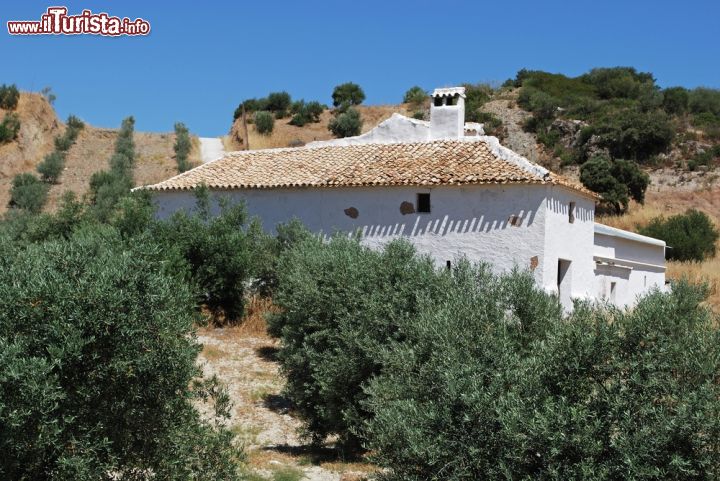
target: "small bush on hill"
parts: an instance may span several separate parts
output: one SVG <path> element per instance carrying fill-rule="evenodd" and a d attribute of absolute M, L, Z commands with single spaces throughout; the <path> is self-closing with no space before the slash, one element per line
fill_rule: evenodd
<path fill-rule="evenodd" d="M 651 73 L 643 72 L 637 72 L 635 68 L 629 67 L 615 67 L 611 68 L 594 68 L 589 73 L 582 75 L 581 80 L 593 86 L 596 93 L 601 99 L 609 99 L 626 98 L 635 99 L 639 98 L 646 87 L 655 88 L 655 80 Z"/>
<path fill-rule="evenodd" d="M 277 118 L 282 118 L 287 116 L 287 112 L 291 105 L 291 97 L 287 92 L 283 91 L 281 92 L 274 92 L 269 94 L 267 98 L 267 110 L 274 113 Z"/>
<path fill-rule="evenodd" d="M 274 128 L 274 119 L 273 115 L 269 112 L 265 111 L 255 112 L 254 121 L 257 132 L 263 135 L 270 135 Z"/>
<path fill-rule="evenodd" d="M 176 123 L 174 127 L 176 138 L 174 149 L 176 156 L 176 161 L 179 174 L 180 173 L 187 171 L 190 167 L 188 160 L 189 154 L 192 148 L 192 144 L 188 128 L 182 123 Z"/>
<path fill-rule="evenodd" d="M 332 94 L 333 104 L 334 107 L 360 105 L 365 99 L 365 94 L 363 90 L 359 85 L 352 82 L 341 84 L 335 87 Z"/>
<path fill-rule="evenodd" d="M 663 90 L 663 98 L 662 107 L 668 114 L 675 115 L 682 115 L 688 110 L 689 100 L 689 95 L 688 90 L 682 87 L 673 87 Z"/>
<path fill-rule="evenodd" d="M 319 122 L 320 116 L 325 109 L 323 105 L 316 101 L 313 101 L 306 103 L 303 99 L 294 103 L 291 112 L 294 114 L 289 124 L 297 126 L 303 126 L 311 122 Z"/>
<path fill-rule="evenodd" d="M 690 91 L 689 96 L 688 105 L 691 112 L 696 114 L 705 113 L 710 113 L 720 117 L 720 90 L 700 87 Z"/>
<path fill-rule="evenodd" d="M 490 85 L 486 84 L 464 84 L 466 97 L 465 100 L 465 105 L 466 113 L 465 115 L 466 121 L 473 122 L 482 122 L 481 117 L 480 109 L 491 97 L 494 91 Z"/>
<path fill-rule="evenodd" d="M 0 87 L 0 109 L 10 110 L 14 110 L 17 106 L 19 99 L 20 93 L 15 84 L 10 85 L 2 84 Z"/>
<path fill-rule="evenodd" d="M 10 206 L 16 208 L 23 209 L 29 212 L 36 213 L 40 212 L 46 201 L 48 190 L 48 186 L 32 174 L 29 173 L 17 174 L 13 179 L 10 194 Z"/>
<path fill-rule="evenodd" d="M 186 285 L 163 264 L 159 247 L 149 242 L 124 243 L 113 229 L 97 227 L 73 234 L 70 239 L 36 244 L 19 249 L 4 243 L 0 274 L 0 403 L 0 475 L 5 479 L 55 479 L 59 480 L 144 479 L 151 472 L 154 479 L 239 479 L 237 463 L 242 453 L 232 446 L 232 434 L 215 422 L 226 415 L 227 396 L 214 382 L 200 381 L 196 358 L 200 348 L 193 334 L 192 298 Z M 203 421 L 193 403 L 205 398 L 215 402 L 216 421 Z"/>
<path fill-rule="evenodd" d="M 620 159 L 613 161 L 603 156 L 597 156 L 582 164 L 580 171 L 580 179 L 584 186 L 591 190 L 600 194 L 604 203 L 613 209 L 615 213 L 620 214 L 627 210 L 630 197 L 640 203 L 644 201 L 645 192 L 650 182 L 648 174 L 642 171 L 636 163 Z"/>
<path fill-rule="evenodd" d="M 12 141 L 17 138 L 20 128 L 20 120 L 18 115 L 14 113 L 6 113 L 0 126 L 0 144 Z"/>
<path fill-rule="evenodd" d="M 716 245 L 719 235 L 718 231 L 710 219 L 705 213 L 692 209 L 685 213 L 672 216 L 668 218 L 656 217 L 646 226 L 639 230 L 641 234 L 661 239 L 671 248 L 666 251 L 666 259 L 684 261 L 701 261 L 715 256 L 716 250 Z"/>
<path fill-rule="evenodd" d="M 608 148 L 612 156 L 616 158 L 628 158 L 640 161 L 645 161 L 654 155 L 666 151 L 670 145 L 675 135 L 675 130 L 672 123 L 666 114 L 661 111 L 643 112 L 629 109 L 625 109 L 602 116 L 593 126 L 593 134 L 599 137 L 601 145 Z"/>
<path fill-rule="evenodd" d="M 483 129 L 486 135 L 490 135 L 498 137 L 502 137 L 503 131 L 503 123 L 498 117 L 491 113 L 485 112 L 478 112 L 475 121 L 483 124 Z"/>
<path fill-rule="evenodd" d="M 414 86 L 409 89 L 405 92 L 403 99 L 403 103 L 409 103 L 413 108 L 418 109 L 424 106 L 428 102 L 429 96 L 425 90 L 418 86 Z"/>
<path fill-rule="evenodd" d="M 328 125 L 328 129 L 337 137 L 339 138 L 360 135 L 363 123 L 359 112 L 351 107 L 344 112 L 331 119 Z"/>
<path fill-rule="evenodd" d="M 44 182 L 53 183 L 57 183 L 65 164 L 65 154 L 61 151 L 56 151 L 46 156 L 42 162 L 38 165 L 37 170 L 41 175 Z"/>

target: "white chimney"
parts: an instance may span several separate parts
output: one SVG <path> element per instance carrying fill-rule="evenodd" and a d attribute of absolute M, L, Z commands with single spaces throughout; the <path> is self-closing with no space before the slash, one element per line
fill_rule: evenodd
<path fill-rule="evenodd" d="M 464 137 L 465 101 L 465 87 L 452 87 L 450 88 L 441 88 L 435 89 L 431 95 L 430 124 L 430 139 L 456 139 Z"/>

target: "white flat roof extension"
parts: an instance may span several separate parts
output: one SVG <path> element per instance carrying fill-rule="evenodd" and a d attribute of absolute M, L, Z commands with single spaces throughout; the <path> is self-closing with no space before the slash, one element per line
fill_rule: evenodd
<path fill-rule="evenodd" d="M 594 233 L 621 238 L 642 243 L 665 247 L 666 243 L 662 240 L 638 234 L 602 224 L 596 223 L 594 225 Z"/>

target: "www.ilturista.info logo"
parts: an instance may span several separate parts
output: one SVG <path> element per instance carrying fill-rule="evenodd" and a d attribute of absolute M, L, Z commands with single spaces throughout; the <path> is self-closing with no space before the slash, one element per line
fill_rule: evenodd
<path fill-rule="evenodd" d="M 148 35 L 150 31 L 150 23 L 142 18 L 133 19 L 111 16 L 106 13 L 93 13 L 89 10 L 84 10 L 78 15 L 67 15 L 67 7 L 48 7 L 46 13 L 42 15 L 39 21 L 7 21 L 8 34 L 15 35 L 69 35 L 86 34 L 108 36 L 123 36 Z"/>

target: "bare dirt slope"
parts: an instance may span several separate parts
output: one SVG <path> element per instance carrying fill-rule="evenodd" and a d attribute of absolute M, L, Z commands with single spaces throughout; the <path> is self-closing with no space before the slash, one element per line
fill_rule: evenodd
<path fill-rule="evenodd" d="M 42 161 L 44 157 L 54 149 L 54 137 L 63 133 L 65 127 L 58 119 L 52 107 L 45 98 L 38 94 L 22 92 L 19 98 L 18 105 L 14 112 L 19 116 L 21 124 L 17 139 L 12 142 L 0 145 L 0 212 L 5 211 L 9 198 L 9 192 L 12 180 L 15 175 L 26 172 L 34 172 L 37 165 Z M 4 118 L 7 111 L 0 109 L 0 119 Z"/>
<path fill-rule="evenodd" d="M 0 146 L 0 213 L 6 212 L 13 177 L 20 173 L 36 173 L 37 166 L 45 156 L 54 150 L 54 138 L 64 132 L 66 126 L 58 118 L 52 106 L 39 94 L 22 92 L 15 112 L 20 118 L 21 125 L 17 140 Z M 90 178 L 94 172 L 107 169 L 117 134 L 117 130 L 96 128 L 86 124 L 67 154 L 65 167 L 58 184 L 50 187 L 46 210 L 51 211 L 57 208 L 64 192 L 73 191 L 80 197 L 88 191 Z M 156 133 L 136 132 L 134 137 L 137 155 L 134 177 L 136 185 L 155 183 L 175 175 L 177 171 L 173 148 L 175 141 L 175 133 Z M 197 166 L 201 163 L 198 139 L 193 139 L 193 149 L 190 155 L 190 163 Z M 4 117 L 6 111 L 0 110 L 0 117 Z"/>

